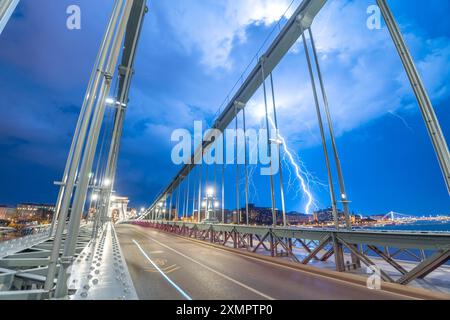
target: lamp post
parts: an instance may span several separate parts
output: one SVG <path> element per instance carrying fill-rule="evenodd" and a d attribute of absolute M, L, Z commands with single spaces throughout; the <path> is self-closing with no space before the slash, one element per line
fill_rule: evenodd
<path fill-rule="evenodd" d="M 205 221 L 204 219 L 203 223 L 211 224 L 214 224 L 219 222 L 215 215 L 216 209 L 217 208 L 219 207 L 219 203 L 215 195 L 215 190 L 212 188 L 208 188 L 203 203 L 202 201 L 202 206 L 205 210 Z"/>
<path fill-rule="evenodd" d="M 165 211 L 164 204 L 162 201 L 157 204 L 157 214 L 156 216 L 157 220 L 163 220 L 164 218 Z"/>

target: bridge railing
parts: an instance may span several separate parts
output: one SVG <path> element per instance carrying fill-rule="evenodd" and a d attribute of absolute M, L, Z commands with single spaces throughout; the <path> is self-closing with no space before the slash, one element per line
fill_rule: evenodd
<path fill-rule="evenodd" d="M 273 227 L 219 224 L 203 224 L 167 221 L 141 221 L 130 221 L 126 223 L 147 227 L 154 228 L 182 236 L 254 253 L 289 259 L 297 263 L 318 265 L 334 263 L 336 270 L 342 272 L 358 269 L 365 265 L 368 269 L 378 273 L 382 280 L 393 283 L 408 284 L 415 280 L 424 278 L 447 263 L 450 258 L 450 233 L 360 230 L 354 231 L 289 227 Z"/>
<path fill-rule="evenodd" d="M 44 226 L 39 226 L 33 227 L 33 232 L 27 235 L 10 240 L 2 242 L 0 242 L 0 258 L 2 258 L 9 255 L 25 249 L 37 244 L 38 243 L 44 241 L 50 237 L 50 225 L 46 225 Z"/>
<path fill-rule="evenodd" d="M 51 252 L 54 245 L 54 239 L 50 234 L 50 227 L 45 228 L 39 228 L 36 234 L 0 243 L 0 300 L 49 299 L 53 290 L 46 290 L 44 286 L 47 276 Z M 82 227 L 77 238 L 76 251 L 76 258 L 92 239 L 92 224 L 85 224 Z M 57 277 L 55 277 L 54 282 L 56 281 Z"/>

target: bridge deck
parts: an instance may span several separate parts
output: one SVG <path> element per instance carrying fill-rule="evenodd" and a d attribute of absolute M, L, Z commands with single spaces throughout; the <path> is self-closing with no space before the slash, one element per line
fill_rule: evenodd
<path fill-rule="evenodd" d="M 195 300 L 202 299 L 224 299 L 229 300 L 252 299 L 406 299 L 410 297 L 385 291 L 372 291 L 362 285 L 335 279 L 241 255 L 233 253 L 159 231 L 131 225 L 122 225 L 117 227 L 117 233 L 137 292 L 140 299 L 185 299 L 186 295 Z M 159 267 L 159 271 L 153 266 L 152 261 Z M 164 277 L 162 273 L 169 277 L 170 281 Z"/>

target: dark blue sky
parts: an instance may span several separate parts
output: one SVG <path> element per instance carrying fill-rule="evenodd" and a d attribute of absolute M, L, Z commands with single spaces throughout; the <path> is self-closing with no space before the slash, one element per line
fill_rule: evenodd
<path fill-rule="evenodd" d="M 149 1 L 150 11 L 146 18 L 136 63 L 136 73 L 132 87 L 118 171 L 117 192 L 130 197 L 134 206 L 149 205 L 157 194 L 179 169 L 171 163 L 171 132 L 178 127 L 192 130 L 194 120 L 211 120 L 227 94 L 253 57 L 290 2 L 286 0 L 210 1 L 196 0 Z M 417 105 L 385 26 L 380 30 L 369 30 L 366 26 L 366 8 L 375 1 L 329 1 L 313 25 L 335 126 L 338 133 L 338 143 L 352 210 L 369 214 L 385 213 L 391 210 L 412 214 L 450 213 L 450 202 L 441 173 Z M 112 0 L 22 0 L 0 39 L 0 203 L 13 205 L 19 202 L 54 202 L 58 191 L 52 182 L 60 179 L 81 103 L 95 57 L 112 5 Z M 450 7 L 448 0 L 427 1 L 390 1 L 429 91 L 445 135 L 450 137 L 450 86 L 450 23 L 447 17 Z M 322 182 L 327 181 L 305 61 L 301 44 L 297 44 L 274 72 L 281 132 L 308 169 Z M 270 205 L 268 178 L 255 176 L 256 189 L 252 189 L 252 199 L 262 205 Z M 77 3 L 82 9 L 82 30 L 66 30 L 66 7 Z M 298 184 L 294 184 L 286 196 L 288 210 L 302 210 L 305 199 L 297 191 Z M 259 91 L 249 105 L 249 124 L 256 129 L 261 125 L 255 111 L 262 103 Z M 310 185 L 319 206 L 329 206 L 329 198 L 325 186 Z M 229 208 L 234 202 L 234 191 L 226 197 Z M 233 177 L 233 168 L 228 168 L 228 175 Z"/>

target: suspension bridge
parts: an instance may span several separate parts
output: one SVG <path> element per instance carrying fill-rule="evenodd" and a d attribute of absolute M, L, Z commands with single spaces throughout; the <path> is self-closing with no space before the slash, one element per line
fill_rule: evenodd
<path fill-rule="evenodd" d="M 399 213 L 392 211 L 383 216 L 383 220 L 398 221 L 405 220 L 409 220 L 414 219 L 414 217 L 410 215 Z"/>
<path fill-rule="evenodd" d="M 450 233 L 389 232 L 353 230 L 350 219 L 349 200 L 340 161 L 327 94 L 314 39 L 312 22 L 326 4 L 327 0 L 303 0 L 273 40 L 227 100 L 206 137 L 200 142 L 190 159 L 138 219 L 112 223 L 110 205 L 113 200 L 117 165 L 126 110 L 133 107 L 129 95 L 134 71 L 134 63 L 144 20 L 148 9 L 146 0 L 115 0 L 114 5 L 87 88 L 62 179 L 57 184 L 60 189 L 56 203 L 56 213 L 51 226 L 32 235 L 0 244 L 0 299 L 316 299 L 447 299 L 448 295 L 423 289 L 423 284 L 433 277 L 445 282 L 450 271 L 446 265 L 450 258 Z M 246 112 L 248 103 L 258 89 L 263 88 L 266 142 L 272 170 L 283 156 L 296 165 L 295 172 L 304 193 L 308 195 L 307 177 L 283 137 L 278 134 L 277 107 L 272 73 L 293 46 L 300 41 L 303 45 L 325 161 L 334 228 L 310 229 L 289 226 L 286 215 L 283 167 L 279 162 L 277 174 L 270 174 L 271 224 L 259 225 L 251 224 L 252 215 L 249 197 L 248 143 L 244 142 L 244 163 L 236 166 L 236 184 L 226 184 L 224 167 L 217 163 L 209 166 L 200 161 L 206 153 L 217 146 L 217 133 L 230 128 L 246 131 Z M 448 148 L 433 107 L 391 10 L 385 0 L 376 0 L 414 91 L 447 185 L 450 191 L 450 160 Z M 7 22 L 19 0 L 3 0 L 0 5 L 0 32 Z M 236 191 L 236 205 L 230 216 L 225 207 L 225 194 Z M 383 285 L 377 290 L 370 290 L 365 269 L 371 270 L 371 280 L 378 276 Z M 344 219 L 339 219 L 338 203 L 342 204 Z M 239 183 L 241 175 L 245 176 L 244 189 Z M 391 213 L 386 218 L 397 218 L 402 215 Z M 243 128 L 239 128 L 237 119 L 242 119 Z M 94 215 L 83 219 L 88 211 Z"/>

